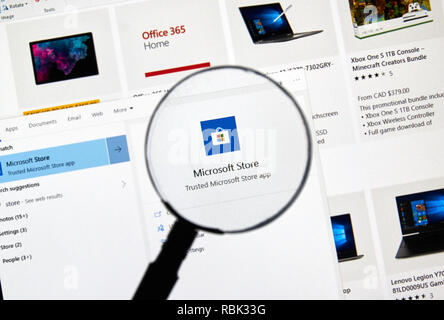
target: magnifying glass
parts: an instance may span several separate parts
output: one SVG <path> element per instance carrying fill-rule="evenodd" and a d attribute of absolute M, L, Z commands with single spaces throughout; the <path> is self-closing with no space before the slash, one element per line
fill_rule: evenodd
<path fill-rule="evenodd" d="M 299 195 L 307 179 L 311 163 L 312 149 L 310 130 L 302 109 L 291 95 L 274 80 L 255 70 L 237 66 L 220 66 L 199 71 L 178 82 L 163 98 L 154 111 L 147 130 L 145 147 L 146 165 L 153 185 L 166 209 L 177 218 L 156 260 L 150 264 L 135 294 L 133 299 L 167 299 L 178 278 L 177 273 L 199 230 L 220 234 L 239 233 L 253 230 L 270 223 L 286 211 Z"/>

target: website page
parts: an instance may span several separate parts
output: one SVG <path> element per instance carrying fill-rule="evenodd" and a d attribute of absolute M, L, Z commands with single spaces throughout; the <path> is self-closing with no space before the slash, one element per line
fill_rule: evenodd
<path fill-rule="evenodd" d="M 338 251 L 345 258 L 355 258 L 340 263 L 344 284 L 344 290 L 350 298 L 371 297 L 406 300 L 443 299 L 441 236 L 443 202 L 441 197 L 443 172 L 441 162 L 441 148 L 437 147 L 442 140 L 443 66 L 440 56 L 443 49 L 443 1 L 369 1 L 366 6 L 363 1 L 337 1 L 339 25 L 338 34 L 343 44 L 343 56 L 345 75 L 343 90 L 348 92 L 351 113 L 350 126 L 354 129 L 350 142 L 322 149 L 322 156 L 334 232 Z"/>
<path fill-rule="evenodd" d="M 234 64 L 254 68 L 273 78 L 295 96 L 311 123 L 315 149 L 314 165 L 304 192 L 288 212 L 264 229 L 228 237 L 199 232 L 171 297 L 176 298 L 333 298 L 344 295 L 345 299 L 443 299 L 444 273 L 442 275 L 444 195 L 441 142 L 444 70 L 440 59 L 444 44 L 444 4 L 439 0 L 288 0 L 274 3 L 260 0 L 114 1 L 45 1 L 27 2 L 0 0 L 0 58 L 3 66 L 0 75 L 0 117 L 3 172 L 18 172 L 0 177 L 5 217 L 14 217 L 13 223 L 2 221 L 6 232 L 0 239 L 8 248 L 2 251 L 1 278 L 4 298 L 41 297 L 92 297 L 130 298 L 149 261 L 156 257 L 175 219 L 162 205 L 147 176 L 143 150 L 147 123 L 155 107 L 172 85 L 193 72 L 216 66 Z M 11 161 L 57 156 L 62 167 L 29 175 L 27 166 L 37 163 L 24 163 L 15 168 L 4 167 Z M 118 233 L 122 257 L 103 250 L 103 256 L 94 256 L 93 241 L 98 249 L 115 242 Z M 20 272 L 33 278 L 45 268 L 47 275 L 39 289 L 30 279 L 16 280 Z M 105 284 L 116 270 L 126 270 L 124 276 L 114 281 L 119 290 L 108 290 Z M 121 148 L 127 143 L 127 157 L 114 158 L 108 146 Z M 101 222 L 103 212 L 113 212 L 114 221 Z M 74 220 L 74 211 L 88 216 L 93 221 Z M 58 253 L 46 248 L 56 240 Z M 79 238 L 75 223 L 85 235 Z M 80 157 L 75 148 L 85 148 Z M 110 268 L 109 273 L 95 271 Z M 126 267 L 130 257 L 135 262 Z M 75 253 L 67 255 L 67 247 Z"/>
<path fill-rule="evenodd" d="M 155 98 L 104 103 L 86 108 L 79 108 L 2 121 L 2 141 L 0 161 L 2 167 L 0 205 L 3 209 L 0 219 L 1 229 L 1 282 L 5 299 L 40 298 L 89 298 L 128 299 L 132 297 L 149 262 L 155 258 L 175 219 L 162 205 L 149 180 L 145 164 L 144 145 L 148 119 L 156 104 Z M 222 235 L 200 232 L 180 271 L 179 280 L 170 297 L 174 299 L 241 298 L 316 298 L 336 299 L 340 296 L 339 277 L 331 232 L 328 222 L 328 208 L 324 192 L 321 173 L 314 164 L 302 193 L 287 213 L 267 227 L 238 235 Z M 216 186 L 217 192 L 228 193 L 234 185 Z M 239 138 L 242 146 L 247 138 L 239 127 Z M 249 173 L 247 169 L 241 177 L 244 181 Z M 258 155 L 256 159 L 263 162 L 263 156 Z"/>

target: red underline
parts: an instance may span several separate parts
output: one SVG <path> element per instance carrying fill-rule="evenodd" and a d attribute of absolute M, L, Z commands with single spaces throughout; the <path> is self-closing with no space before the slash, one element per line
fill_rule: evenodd
<path fill-rule="evenodd" d="M 151 77 L 161 75 L 178 72 L 197 69 L 202 68 L 210 67 L 210 62 L 206 62 L 204 63 L 203 63 L 191 65 L 179 67 L 167 69 L 155 71 L 145 73 L 145 77 Z"/>

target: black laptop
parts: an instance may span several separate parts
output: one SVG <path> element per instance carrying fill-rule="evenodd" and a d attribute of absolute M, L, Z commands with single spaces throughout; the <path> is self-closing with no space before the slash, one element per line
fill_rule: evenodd
<path fill-rule="evenodd" d="M 321 33 L 323 30 L 310 31 L 306 32 L 294 33 L 289 23 L 285 14 L 282 14 L 283 10 L 280 3 L 272 3 L 270 4 L 258 5 L 238 8 L 240 11 L 252 39 L 255 44 L 270 43 L 281 42 L 288 41 Z"/>
<path fill-rule="evenodd" d="M 358 255 L 352 224 L 350 213 L 341 215 L 331 217 L 331 221 L 332 225 L 335 244 L 337 253 L 338 261 L 342 262 L 359 259 L 365 255 Z"/>
<path fill-rule="evenodd" d="M 406 195 L 396 197 L 396 201 L 403 238 L 395 258 L 405 258 L 433 253 L 437 252 L 444 251 L 444 189 L 429 191 Z"/>

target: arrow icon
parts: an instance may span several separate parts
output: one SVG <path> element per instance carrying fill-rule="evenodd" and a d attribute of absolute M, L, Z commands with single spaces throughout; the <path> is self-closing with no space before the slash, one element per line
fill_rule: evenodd
<path fill-rule="evenodd" d="M 122 187 L 123 188 L 125 188 L 126 184 L 126 182 L 122 180 L 121 179 Z"/>
<path fill-rule="evenodd" d="M 120 153 L 122 149 L 119 145 L 115 150 L 116 151 Z"/>

